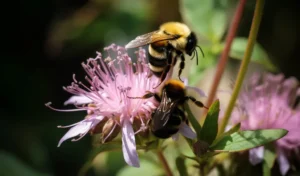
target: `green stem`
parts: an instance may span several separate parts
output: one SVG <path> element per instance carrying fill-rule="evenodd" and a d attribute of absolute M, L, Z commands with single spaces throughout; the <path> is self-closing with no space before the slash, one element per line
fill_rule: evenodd
<path fill-rule="evenodd" d="M 241 64 L 237 78 L 231 98 L 220 127 L 219 134 L 219 135 L 223 133 L 228 122 L 233 109 L 241 87 L 246 73 L 247 72 L 247 68 L 250 61 L 252 52 L 257 36 L 262 16 L 263 8 L 264 4 L 264 0 L 257 0 L 256 3 L 254 14 L 251 27 L 248 41 L 246 49 L 243 60 Z"/>

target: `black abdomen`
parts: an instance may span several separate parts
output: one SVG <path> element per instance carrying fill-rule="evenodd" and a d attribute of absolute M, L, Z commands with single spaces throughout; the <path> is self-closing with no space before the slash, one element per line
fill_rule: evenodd
<path fill-rule="evenodd" d="M 175 134 L 179 131 L 179 126 L 180 128 L 181 123 L 186 122 L 186 119 L 183 110 L 182 112 L 179 108 L 175 108 L 173 112 L 170 115 L 168 122 L 162 127 L 158 129 L 154 129 L 152 125 L 151 130 L 154 135 L 155 136 L 159 138 L 164 138 L 162 139 L 168 138 Z"/>

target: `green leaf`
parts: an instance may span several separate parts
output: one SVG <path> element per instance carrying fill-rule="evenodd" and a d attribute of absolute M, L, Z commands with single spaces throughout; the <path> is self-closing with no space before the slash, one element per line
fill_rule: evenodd
<path fill-rule="evenodd" d="M 186 102 L 184 105 L 184 109 L 185 109 L 188 115 L 188 117 L 187 115 L 189 121 L 193 127 L 196 132 L 198 138 L 200 136 L 201 130 L 201 126 L 197 120 L 192 113 L 188 104 Z"/>
<path fill-rule="evenodd" d="M 128 176 L 133 175 L 131 176 L 138 175 L 163 175 L 164 171 L 163 173 L 162 167 L 149 161 L 144 159 L 140 159 L 140 168 L 130 167 L 132 166 L 126 166 L 120 170 L 117 174 L 117 176 Z"/>
<path fill-rule="evenodd" d="M 188 174 L 187 169 L 185 163 L 185 158 L 178 156 L 176 159 L 176 165 L 179 172 L 179 175 L 182 176 L 187 176 Z"/>
<path fill-rule="evenodd" d="M 224 133 L 222 134 L 214 140 L 214 142 L 210 145 L 215 145 L 217 143 L 223 138 L 225 137 L 223 136 L 228 136 L 240 130 L 240 128 L 241 124 L 239 123 L 235 125 L 230 129 Z"/>
<path fill-rule="evenodd" d="M 19 175 L 26 176 L 48 176 L 52 175 L 48 173 L 43 173 L 39 171 L 34 169 L 31 167 L 26 163 L 12 154 L 8 152 L 4 151 L 0 151 L 0 175 L 9 176 L 15 176 Z"/>
<path fill-rule="evenodd" d="M 271 174 L 271 170 L 275 162 L 276 156 L 276 152 L 274 146 L 275 145 L 266 145 L 264 148 L 264 153 L 263 170 L 263 175 L 266 176 L 270 176 Z"/>
<path fill-rule="evenodd" d="M 201 133 L 198 139 L 207 142 L 210 146 L 215 139 L 217 135 L 218 131 L 218 121 L 219 113 L 220 107 L 219 109 L 220 103 L 219 105 L 219 100 L 216 100 L 210 107 L 209 109 L 202 128 Z"/>
<path fill-rule="evenodd" d="M 255 43 L 252 54 L 251 59 L 251 61 L 262 65 L 271 71 L 275 71 L 276 69 L 276 68 L 271 62 L 266 52 L 263 48 L 259 43 Z M 248 40 L 247 38 L 240 37 L 236 37 L 238 38 L 235 38 L 232 44 L 230 53 L 230 57 L 241 60 L 243 59 L 247 44 Z"/>
<path fill-rule="evenodd" d="M 226 29 L 226 22 L 225 13 L 228 5 L 225 3 L 221 4 L 215 1 L 209 0 L 201 0 L 201 2 L 198 1 L 200 0 L 180 0 L 180 11 L 182 16 L 184 20 L 196 33 L 209 38 L 211 42 L 212 41 L 219 41 L 224 33 Z M 200 42 L 203 40 L 199 40 Z"/>
<path fill-rule="evenodd" d="M 265 129 L 267 130 L 244 131 L 236 132 L 228 136 L 224 136 L 219 142 L 211 146 L 210 147 L 211 150 L 214 150 L 218 152 L 234 152 L 241 151 L 257 147 L 273 141 L 279 139 L 287 134 L 288 131 L 284 129 Z"/>
<path fill-rule="evenodd" d="M 225 31 L 227 26 L 227 21 L 225 12 L 222 10 L 215 10 L 213 15 L 212 16 L 211 22 L 211 26 L 213 34 L 212 33 L 213 41 L 215 42 L 219 42 L 224 34 Z"/>
<path fill-rule="evenodd" d="M 122 149 L 122 145 L 121 141 L 117 141 L 115 142 L 111 142 L 103 144 L 102 144 L 98 147 L 96 147 L 92 150 L 88 159 L 84 165 L 83 165 L 79 171 L 79 176 L 84 176 L 90 168 L 92 166 L 92 162 L 95 157 L 99 154 L 103 152 L 118 150 L 120 150 Z"/>

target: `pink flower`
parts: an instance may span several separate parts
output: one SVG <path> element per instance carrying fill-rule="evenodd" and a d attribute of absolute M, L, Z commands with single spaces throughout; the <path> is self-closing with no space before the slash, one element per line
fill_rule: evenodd
<path fill-rule="evenodd" d="M 280 165 L 281 174 L 285 175 L 289 169 L 290 165 L 287 158 L 289 153 L 299 146 L 300 148 L 300 109 L 299 105 L 296 105 L 296 97 L 300 95 L 300 90 L 298 81 L 294 78 L 284 79 L 284 75 L 280 74 L 278 75 L 266 74 L 262 76 L 255 74 L 251 78 L 247 85 L 246 89 L 240 93 L 237 109 L 232 113 L 232 122 L 235 123 L 241 122 L 241 129 L 246 130 L 268 129 L 275 128 L 282 128 L 289 131 L 286 136 L 276 141 L 275 143 L 278 156 L 277 160 Z M 264 148 L 261 147 L 250 150 L 250 161 L 252 164 L 256 164 L 262 161 Z"/>
<path fill-rule="evenodd" d="M 137 62 L 133 63 L 131 59 L 127 54 L 124 48 L 113 44 L 105 49 L 108 53 L 109 57 L 102 59 L 101 53 L 97 53 L 97 58 L 88 59 L 86 64 L 83 63 L 82 65 L 87 74 L 86 79 L 87 84 L 77 81 L 73 75 L 74 82 L 69 86 L 63 88 L 67 91 L 75 95 L 65 102 L 65 104 L 74 104 L 77 109 L 69 110 L 59 110 L 51 107 L 49 102 L 46 106 L 58 111 L 87 111 L 87 115 L 85 119 L 77 123 L 67 126 L 58 126 L 61 128 L 73 127 L 59 140 L 58 148 L 65 140 L 79 136 L 77 139 L 72 139 L 72 141 L 76 141 L 80 139 L 89 132 L 93 132 L 100 129 L 102 136 L 102 142 L 108 142 L 115 138 L 120 131 L 122 135 L 122 148 L 124 158 L 128 165 L 139 167 L 139 161 L 136 149 L 135 134 L 148 131 L 148 124 L 151 118 L 151 113 L 157 108 L 158 103 L 154 98 L 144 99 L 132 99 L 128 97 L 141 97 L 149 91 L 153 92 L 157 91 L 152 87 L 156 87 L 161 80 L 154 76 L 150 76 L 151 72 L 146 61 L 145 50 L 141 49 L 137 52 Z M 197 136 L 184 122 L 180 127 L 180 132 L 187 137 L 192 138 Z"/>
<path fill-rule="evenodd" d="M 146 62 L 145 50 L 141 49 L 137 52 L 137 63 L 133 63 L 131 59 L 127 54 L 124 48 L 117 46 L 114 44 L 104 49 L 108 52 L 109 57 L 102 59 L 101 53 L 97 53 L 97 57 L 88 59 L 86 64 L 83 63 L 82 65 L 87 74 L 86 79 L 88 86 L 78 81 L 73 77 L 74 82 L 69 86 L 63 88 L 67 91 L 75 95 L 65 102 L 65 104 L 74 104 L 78 108 L 70 111 L 87 111 L 88 114 L 85 119 L 77 123 L 64 127 L 72 127 L 61 139 L 58 144 L 59 147 L 65 140 L 78 136 L 78 139 L 73 139 L 73 141 L 77 141 L 90 131 L 96 128 L 100 122 L 106 123 L 108 131 L 103 141 L 107 141 L 107 139 L 115 137 L 120 130 L 122 134 L 122 148 L 125 161 L 132 166 L 139 167 L 139 161 L 135 141 L 135 134 L 147 129 L 147 124 L 150 119 L 152 111 L 157 107 L 158 103 L 154 98 L 146 99 L 129 99 L 128 97 L 142 96 L 148 91 L 153 89 L 159 82 L 159 78 L 153 76 L 149 77 L 150 71 Z M 140 122 L 140 128 L 136 131 L 133 130 L 133 120 Z M 116 56 L 116 60 L 111 58 Z"/>

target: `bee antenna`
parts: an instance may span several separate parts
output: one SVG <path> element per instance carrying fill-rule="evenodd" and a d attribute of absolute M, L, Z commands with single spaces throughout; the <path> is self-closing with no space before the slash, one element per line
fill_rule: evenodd
<path fill-rule="evenodd" d="M 196 59 L 197 66 L 198 64 L 198 53 L 196 49 L 195 51 L 197 60 Z"/>
<path fill-rule="evenodd" d="M 204 53 L 201 47 L 197 45 L 196 48 L 197 46 L 200 50 L 203 56 L 204 59 L 204 56 L 205 58 Z"/>
<path fill-rule="evenodd" d="M 194 60 L 193 59 L 195 56 L 195 52 L 193 52 L 193 55 L 190 60 Z"/>

